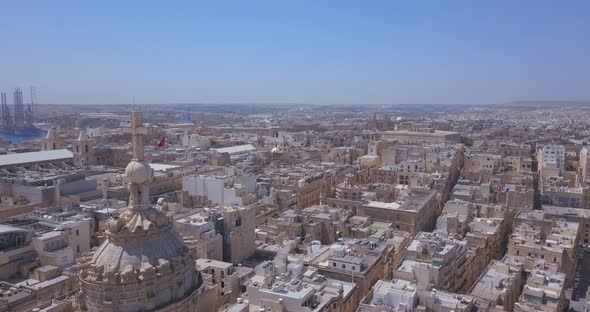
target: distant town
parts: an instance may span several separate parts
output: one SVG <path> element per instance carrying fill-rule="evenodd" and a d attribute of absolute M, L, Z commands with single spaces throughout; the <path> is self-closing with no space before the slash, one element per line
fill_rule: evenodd
<path fill-rule="evenodd" d="M 590 311 L 590 103 L 558 102 L 518 102 L 489 105 L 433 105 L 185 104 L 66 105 L 37 103 L 34 87 L 1 93 L 0 186 L 0 312 L 146 311 L 295 312 L 353 312 Z"/>

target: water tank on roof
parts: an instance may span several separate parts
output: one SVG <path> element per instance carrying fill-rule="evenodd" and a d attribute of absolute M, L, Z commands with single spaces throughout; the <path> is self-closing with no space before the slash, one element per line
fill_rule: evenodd
<path fill-rule="evenodd" d="M 331 247 L 331 254 L 335 256 L 342 257 L 346 255 L 346 247 L 341 245 L 335 245 Z"/>

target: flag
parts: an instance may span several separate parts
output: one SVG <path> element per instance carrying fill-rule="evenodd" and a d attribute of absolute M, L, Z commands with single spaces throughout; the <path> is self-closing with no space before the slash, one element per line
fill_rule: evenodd
<path fill-rule="evenodd" d="M 157 148 L 161 148 L 165 146 L 166 142 L 165 141 L 165 137 L 162 137 L 160 141 L 157 146 Z"/>

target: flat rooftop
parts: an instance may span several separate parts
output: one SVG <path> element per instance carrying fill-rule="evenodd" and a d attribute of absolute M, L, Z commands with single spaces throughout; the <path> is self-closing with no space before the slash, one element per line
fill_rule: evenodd
<path fill-rule="evenodd" d="M 577 216 L 583 218 L 590 218 L 590 209 L 575 208 L 555 206 L 543 205 L 543 210 L 545 214 L 556 215 L 565 216 L 563 217 L 572 216 Z"/>
<path fill-rule="evenodd" d="M 402 203 L 399 208 L 400 210 L 404 210 L 417 211 L 423 208 L 426 204 L 431 198 L 436 196 L 437 192 L 436 190 L 415 190 L 402 199 Z"/>
<path fill-rule="evenodd" d="M 229 147 L 219 148 L 210 148 L 210 150 L 220 153 L 236 154 L 246 152 L 256 151 L 256 148 L 250 144 L 245 144 L 243 145 L 238 145 Z"/>
<path fill-rule="evenodd" d="M 209 259 L 197 259 L 196 262 L 198 268 L 214 267 L 217 268 L 226 269 L 234 266 L 233 265 L 232 263 Z"/>
<path fill-rule="evenodd" d="M 364 206 L 372 208 L 389 209 L 399 209 L 401 205 L 400 204 L 395 202 L 389 203 L 385 202 L 373 201 L 368 201 L 368 202 L 364 204 Z"/>
<path fill-rule="evenodd" d="M 36 152 L 20 153 L 0 155 L 0 167 L 4 166 L 19 165 L 38 162 L 52 161 L 56 160 L 69 159 L 73 158 L 73 153 L 66 149 L 60 149 L 58 150 L 40 151 Z"/>
<path fill-rule="evenodd" d="M 435 137 L 444 137 L 453 135 L 457 135 L 460 133 L 456 132 L 448 131 L 436 130 L 433 132 L 423 132 L 404 130 L 394 130 L 392 131 L 384 131 L 383 133 L 387 135 L 410 135 L 414 136 Z"/>
<path fill-rule="evenodd" d="M 150 163 L 149 165 L 152 170 L 157 171 L 165 171 L 181 167 L 177 165 L 164 164 L 160 163 Z"/>

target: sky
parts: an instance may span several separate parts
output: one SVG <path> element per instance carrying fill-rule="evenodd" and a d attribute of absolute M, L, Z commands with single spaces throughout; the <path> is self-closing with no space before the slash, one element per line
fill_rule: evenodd
<path fill-rule="evenodd" d="M 197 1 L 61 1 L 21 1 L 3 1 L 0 13 L 0 90 L 11 93 L 14 88 L 36 86 L 38 103 L 55 104 L 130 104 L 135 96 L 137 103 L 297 103 L 320 104 L 488 104 L 522 100 L 557 100 L 590 101 L 590 1 L 500 0 L 496 1 L 295 0 Z"/>

